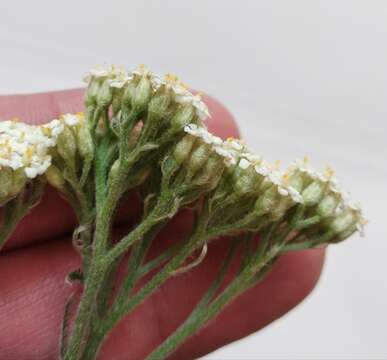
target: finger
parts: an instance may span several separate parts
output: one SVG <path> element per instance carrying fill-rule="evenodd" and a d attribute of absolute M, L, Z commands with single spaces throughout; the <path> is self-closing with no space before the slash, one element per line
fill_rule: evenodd
<path fill-rule="evenodd" d="M 57 356 L 59 332 L 65 304 L 72 290 L 63 281 L 65 275 L 79 265 L 78 257 L 72 249 L 68 238 L 61 241 L 37 245 L 29 249 L 20 249 L 4 255 L 0 258 L 0 271 L 2 275 L 0 285 L 0 346 L 2 357 L 6 359 L 53 359 Z M 311 250 L 284 256 L 264 281 L 239 298 L 222 314 L 191 339 L 174 355 L 173 359 L 192 359 L 256 331 L 284 314 L 300 302 L 313 288 L 320 274 L 324 256 L 323 250 Z M 171 279 L 115 328 L 102 348 L 100 359 L 142 359 L 163 340 L 186 318 L 205 289 L 209 286 L 227 251 L 226 240 L 211 244 L 208 255 L 202 264 L 190 272 Z M 185 232 L 184 222 L 176 220 L 155 242 L 160 243 L 170 241 L 171 237 L 177 239 Z"/>
<path fill-rule="evenodd" d="M 42 202 L 20 223 L 15 232 L 4 248 L 8 249 L 23 246 L 40 241 L 61 237 L 71 232 L 76 224 L 75 217 L 72 210 L 62 198 L 54 190 L 49 189 L 45 195 Z M 72 112 L 77 112 L 83 109 L 83 89 L 70 90 L 30 95 L 0 96 L 0 119 L 17 117 L 26 122 L 33 124 L 44 123 L 65 113 Z M 208 129 L 222 137 L 237 136 L 239 133 L 235 122 L 231 114 L 220 102 L 209 96 L 205 96 L 204 100 L 207 104 L 212 115 L 208 122 Z M 120 213 L 122 217 L 127 219 L 134 215 L 139 208 L 132 205 L 137 203 L 132 195 L 129 200 L 131 206 L 126 206 Z M 129 209 L 133 213 L 128 213 Z"/>

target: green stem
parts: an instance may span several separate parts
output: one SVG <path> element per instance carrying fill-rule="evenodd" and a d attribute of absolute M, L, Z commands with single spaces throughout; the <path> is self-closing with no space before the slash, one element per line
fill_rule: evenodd
<path fill-rule="evenodd" d="M 88 276 L 86 280 L 84 292 L 80 303 L 78 309 L 77 315 L 72 332 L 69 342 L 67 351 L 64 360 L 74 360 L 79 358 L 85 344 L 85 339 L 87 338 L 85 335 L 86 331 L 89 330 L 90 324 L 90 317 L 94 310 L 96 294 L 98 291 L 100 283 L 100 279 L 104 276 L 106 269 L 99 264 L 97 264 L 94 258 L 90 267 Z"/>
<path fill-rule="evenodd" d="M 250 282 L 265 266 L 269 260 L 269 259 L 264 256 L 258 261 L 256 259 L 248 266 L 228 285 L 224 291 L 220 294 L 208 305 L 198 307 L 182 325 L 165 341 L 148 356 L 146 360 L 159 360 L 167 358 L 171 354 L 185 341 L 209 321 L 216 316 L 229 304 L 237 297 L 251 286 L 257 282 Z"/>
<path fill-rule="evenodd" d="M 124 303 L 114 304 L 110 313 L 108 313 L 105 319 L 97 330 L 91 342 L 88 346 L 87 352 L 84 359 L 93 359 L 98 350 L 99 347 L 105 337 L 121 319 L 144 301 L 148 297 L 163 283 L 169 278 L 170 278 L 172 273 L 178 269 L 184 261 L 196 248 L 202 237 L 203 230 L 201 227 L 170 261 L 147 283 L 130 299 Z"/>
<path fill-rule="evenodd" d="M 172 258 L 178 251 L 181 247 L 181 244 L 177 244 L 172 246 L 166 250 L 161 254 L 155 258 L 149 261 L 145 264 L 139 268 L 136 278 L 138 279 L 143 277 L 145 276 Z"/>
<path fill-rule="evenodd" d="M 132 250 L 128 263 L 128 271 L 119 293 L 116 300 L 117 304 L 126 302 L 132 290 L 136 283 L 139 278 L 138 276 L 140 268 L 151 245 L 153 240 L 160 230 L 164 224 L 160 224 L 154 228 L 146 234 L 141 242 L 136 243 Z"/>
<path fill-rule="evenodd" d="M 126 237 L 107 253 L 101 247 L 98 253 L 98 242 L 93 255 L 93 260 L 90 267 L 88 276 L 85 285 L 85 290 L 80 303 L 72 334 L 69 342 L 68 351 L 64 360 L 73 360 L 79 358 L 88 335 L 86 331 L 88 327 L 90 331 L 90 324 L 92 315 L 95 309 L 96 297 L 101 288 L 102 280 L 106 277 L 106 272 L 127 249 L 134 243 L 140 239 L 161 220 L 150 216 L 139 225 Z M 100 236 L 108 236 L 110 231 L 106 226 L 105 222 L 100 222 L 97 226 L 97 231 L 100 235 L 96 237 L 96 241 L 100 241 L 103 238 Z M 118 246 L 125 240 L 125 248 Z M 118 247 L 120 251 L 113 251 Z"/>
<path fill-rule="evenodd" d="M 175 194 L 172 192 L 161 193 L 161 194 L 157 203 L 153 210 L 149 214 L 138 226 L 122 239 L 111 249 L 105 254 L 104 259 L 107 265 L 111 264 L 128 250 L 132 245 L 146 234 L 155 226 L 163 223 L 169 218 L 177 212 L 178 208 L 174 206 L 175 202 Z"/>

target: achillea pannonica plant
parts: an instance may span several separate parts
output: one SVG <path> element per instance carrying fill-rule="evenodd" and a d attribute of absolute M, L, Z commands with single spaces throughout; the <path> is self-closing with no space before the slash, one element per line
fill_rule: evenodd
<path fill-rule="evenodd" d="M 235 139 L 222 140 L 207 131 L 203 121 L 210 115 L 199 95 L 193 95 L 175 76 L 168 74 L 162 80 L 141 65 L 136 71 L 127 72 L 115 67 L 91 70 L 86 78 L 85 113 L 67 114 L 42 126 L 31 126 L 14 120 L 0 122 L 0 203 L 2 210 L 0 241 L 1 247 L 20 220 L 40 200 L 46 182 L 56 188 L 74 208 L 80 225 L 74 230 L 73 242 L 82 259 L 82 268 L 69 274 L 68 279 L 83 284 L 83 293 L 78 305 L 70 298 L 64 317 L 60 345 L 60 357 L 67 360 L 95 358 L 104 339 L 118 322 L 150 296 L 169 278 L 188 271 L 202 261 L 212 240 L 226 236 L 232 238 L 229 254 L 214 281 L 185 322 L 150 355 L 148 359 L 161 359 L 166 357 L 239 295 L 262 280 L 281 255 L 289 251 L 318 247 L 343 241 L 357 231 L 362 231 L 365 222 L 360 209 L 338 185 L 330 168 L 321 174 L 310 167 L 308 159 L 294 162 L 284 173 L 251 151 L 243 141 Z M 180 209 L 190 207 L 195 220 L 188 236 L 156 257 L 149 260 L 147 253 L 158 233 Z M 122 197 L 130 191 L 138 191 L 143 201 L 142 219 L 124 236 L 113 243 L 111 230 L 115 212 Z M 236 250 L 242 253 L 238 272 L 226 286 L 221 285 Z M 121 263 L 126 263 L 126 272 L 117 292 L 111 289 Z M 67 325 L 75 313 L 74 324 Z"/>

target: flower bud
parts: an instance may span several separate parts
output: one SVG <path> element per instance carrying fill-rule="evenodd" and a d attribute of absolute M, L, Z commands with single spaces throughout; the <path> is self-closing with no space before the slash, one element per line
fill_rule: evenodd
<path fill-rule="evenodd" d="M 192 152 L 190 156 L 187 160 L 187 172 L 188 172 L 187 176 L 188 178 L 192 178 L 197 172 L 206 162 L 208 158 L 211 153 L 211 150 L 208 144 L 201 144 L 195 148 Z"/>
<path fill-rule="evenodd" d="M 9 194 L 13 197 L 14 197 L 20 193 L 26 184 L 27 182 L 26 172 L 21 169 L 18 169 L 12 172 L 12 183 L 10 187 L 9 188 Z"/>
<path fill-rule="evenodd" d="M 281 196 L 278 202 L 274 208 L 272 209 L 270 217 L 271 217 L 271 220 L 276 221 L 281 219 L 285 215 L 286 211 L 294 205 L 294 203 L 290 197 L 286 196 Z"/>
<path fill-rule="evenodd" d="M 288 178 L 289 185 L 299 192 L 303 192 L 302 191 L 304 187 L 304 180 L 301 172 L 296 171 L 292 173 L 291 173 Z"/>
<path fill-rule="evenodd" d="M 107 108 L 111 104 L 113 96 L 113 89 L 111 88 L 109 80 L 106 79 L 101 85 L 99 88 L 98 94 L 96 99 L 98 107 L 103 108 Z"/>
<path fill-rule="evenodd" d="M 330 222 L 329 227 L 335 234 L 338 234 L 346 231 L 357 223 L 357 213 L 353 210 L 349 208 L 345 208 L 343 212 L 335 216 L 335 218 Z"/>
<path fill-rule="evenodd" d="M 148 108 L 148 117 L 150 117 L 151 121 L 156 121 L 164 117 L 167 112 L 168 109 L 171 102 L 171 98 L 169 94 L 165 93 L 161 93 L 161 94 L 156 95 L 150 100 Z"/>
<path fill-rule="evenodd" d="M 263 193 L 257 200 L 255 204 L 255 211 L 259 217 L 266 214 L 272 211 L 275 207 L 277 203 L 277 199 L 278 195 L 277 189 L 273 186 L 272 186 Z"/>
<path fill-rule="evenodd" d="M 114 92 L 113 96 L 112 105 L 112 112 L 113 118 L 117 116 L 121 110 L 122 106 L 123 90 L 121 89 L 116 89 Z"/>
<path fill-rule="evenodd" d="M 61 191 L 65 188 L 65 180 L 62 174 L 59 169 L 55 166 L 51 165 L 47 170 L 45 174 L 47 180 L 50 185 L 57 189 Z"/>
<path fill-rule="evenodd" d="M 179 130 L 183 128 L 187 125 L 193 122 L 193 121 L 195 117 L 195 110 L 193 106 L 189 105 L 184 105 L 179 107 L 176 113 L 171 120 L 171 127 L 176 130 Z"/>
<path fill-rule="evenodd" d="M 233 174 L 234 182 L 234 186 L 233 184 L 234 189 L 237 194 L 242 195 L 249 194 L 258 192 L 259 188 L 261 182 L 259 177 L 252 166 L 250 166 L 244 170 L 240 166 L 236 166 Z"/>
<path fill-rule="evenodd" d="M 0 205 L 3 205 L 9 198 L 9 192 L 10 188 L 12 185 L 13 178 L 12 177 L 12 170 L 9 168 L 4 167 L 0 169 L 0 185 L 1 183 L 0 190 Z"/>
<path fill-rule="evenodd" d="M 97 104 L 97 97 L 101 83 L 100 79 L 92 79 L 86 91 L 85 96 L 85 103 L 86 107 L 89 107 L 94 108 Z"/>
<path fill-rule="evenodd" d="M 213 189 L 217 184 L 219 180 L 225 166 L 223 159 L 216 153 L 212 153 L 207 160 L 201 171 L 198 173 L 193 182 L 198 185 L 203 185 L 208 184 L 210 189 Z"/>
<path fill-rule="evenodd" d="M 304 204 L 307 206 L 311 206 L 315 205 L 319 202 L 323 195 L 326 187 L 321 181 L 317 180 L 307 186 L 301 193 L 303 198 Z"/>
<path fill-rule="evenodd" d="M 133 81 L 129 83 L 128 84 L 124 90 L 122 96 L 122 108 L 128 110 L 126 109 L 130 109 L 132 106 L 132 102 L 133 100 L 136 87 L 135 83 Z"/>
<path fill-rule="evenodd" d="M 94 155 L 94 146 L 89 127 L 86 124 L 82 116 L 80 116 L 80 121 L 76 129 L 76 137 L 78 148 L 80 154 L 83 159 L 92 159 Z"/>
<path fill-rule="evenodd" d="M 134 90 L 132 100 L 132 107 L 137 110 L 136 111 L 140 113 L 144 111 L 148 105 L 149 102 L 152 94 L 152 86 L 150 81 L 148 77 L 146 76 L 142 76 L 138 84 Z"/>
<path fill-rule="evenodd" d="M 193 147 L 194 142 L 197 141 L 195 137 L 190 135 L 186 135 L 176 144 L 175 149 L 173 153 L 173 155 L 177 163 L 180 164 L 184 162 L 186 160 L 190 153 Z"/>
<path fill-rule="evenodd" d="M 111 183 L 115 181 L 116 181 L 117 175 L 119 173 L 120 165 L 120 159 L 117 159 L 113 164 L 111 167 L 109 174 L 109 186 L 111 186 Z"/>
<path fill-rule="evenodd" d="M 331 241 L 334 242 L 338 242 L 342 241 L 346 239 L 356 232 L 358 229 L 356 225 L 357 224 L 352 224 L 345 230 L 336 235 Z"/>
<path fill-rule="evenodd" d="M 340 201 L 340 197 L 336 194 L 332 193 L 329 193 L 325 195 L 324 196 L 318 204 L 316 210 L 317 214 L 324 218 L 333 215 Z"/>
<path fill-rule="evenodd" d="M 58 137 L 57 142 L 57 150 L 59 154 L 64 160 L 67 166 L 69 166 L 72 170 L 76 171 L 76 157 L 77 145 L 74 133 L 68 126 L 65 126 L 62 132 Z"/>

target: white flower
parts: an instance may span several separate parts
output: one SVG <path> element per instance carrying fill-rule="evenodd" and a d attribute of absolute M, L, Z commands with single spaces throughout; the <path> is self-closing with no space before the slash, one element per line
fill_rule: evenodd
<path fill-rule="evenodd" d="M 79 119 L 77 115 L 71 114 L 66 114 L 64 115 L 63 116 L 63 121 L 64 121 L 66 125 L 71 126 L 69 127 L 77 125 L 79 123 Z"/>
<path fill-rule="evenodd" d="M 222 146 L 216 146 L 215 149 L 216 153 L 224 158 L 225 163 L 227 167 L 233 166 L 237 164 L 237 160 L 232 152 L 229 151 Z"/>
<path fill-rule="evenodd" d="M 287 189 L 288 192 L 294 202 L 299 203 L 303 203 L 303 198 L 301 194 L 295 189 L 291 186 L 288 186 Z"/>
<path fill-rule="evenodd" d="M 231 151 L 231 149 L 235 151 L 241 152 L 244 150 L 245 146 L 245 144 L 243 140 L 237 139 L 230 137 L 226 140 L 226 144 L 225 144 Z"/>
<path fill-rule="evenodd" d="M 190 97 L 188 97 L 190 101 L 191 104 L 195 107 L 196 111 L 197 114 L 200 119 L 203 120 L 207 118 L 211 117 L 207 106 L 202 100 L 201 96 L 199 95 L 193 95 Z"/>
<path fill-rule="evenodd" d="M 241 158 L 238 164 L 238 166 L 242 169 L 248 169 L 246 168 L 250 167 L 251 163 L 247 160 L 245 158 Z"/>
<path fill-rule="evenodd" d="M 231 166 L 236 164 L 237 160 L 232 152 L 225 146 L 225 142 L 220 138 L 212 134 L 206 129 L 195 124 L 190 124 L 184 127 L 185 132 L 191 135 L 201 139 L 205 144 L 211 145 L 213 151 L 223 158 L 226 166 Z"/>
<path fill-rule="evenodd" d="M 146 76 L 152 77 L 152 73 L 151 72 L 144 64 L 140 64 L 136 69 L 131 72 L 131 74 L 136 75 L 141 77 Z"/>
<path fill-rule="evenodd" d="M 244 158 L 253 164 L 259 164 L 262 160 L 262 156 L 259 155 L 251 152 L 245 152 L 240 155 L 243 159 Z"/>
<path fill-rule="evenodd" d="M 63 130 L 64 129 L 64 125 L 63 122 L 57 119 L 55 119 L 50 122 L 46 124 L 42 125 L 42 127 L 41 128 L 43 133 L 48 137 L 53 137 L 55 140 Z"/>
<path fill-rule="evenodd" d="M 259 164 L 255 165 L 254 170 L 255 168 L 256 173 L 264 177 L 266 177 L 270 175 L 272 173 L 273 169 L 273 165 L 264 160 L 261 160 Z"/>
<path fill-rule="evenodd" d="M 195 124 L 189 124 L 184 127 L 184 131 L 189 134 L 195 136 L 199 136 L 198 126 Z"/>
<path fill-rule="evenodd" d="M 133 77 L 132 75 L 129 75 L 125 73 L 121 73 L 123 74 L 120 74 L 116 77 L 114 79 L 110 79 L 109 82 L 110 87 L 120 89 L 124 87 L 127 84 L 132 81 Z"/>
<path fill-rule="evenodd" d="M 104 68 L 101 66 L 97 66 L 99 67 L 94 68 L 89 71 L 89 74 L 94 77 L 97 78 L 107 77 L 109 74 L 109 69 Z"/>
<path fill-rule="evenodd" d="M 180 104 L 189 104 L 194 107 L 197 115 L 202 121 L 210 116 L 208 108 L 204 102 L 203 102 L 200 94 L 194 95 L 189 91 L 187 86 L 179 80 L 177 76 L 170 74 L 165 75 L 164 79 L 154 74 L 142 64 L 128 73 L 116 66 L 102 67 L 100 66 L 90 70 L 88 74 L 85 76 L 84 81 L 89 84 L 94 79 L 107 79 L 107 80 L 111 88 L 121 88 L 133 80 L 134 76 L 148 77 L 151 83 L 153 91 L 156 92 L 159 88 L 163 86 L 172 92 L 175 101 Z"/>
<path fill-rule="evenodd" d="M 44 173 L 51 164 L 51 157 L 49 154 L 49 148 L 54 147 L 58 136 L 64 128 L 63 122 L 54 119 L 53 121 L 42 126 L 35 126 L 13 121 L 6 121 L 0 122 L 0 166 L 8 167 L 14 170 L 23 169 L 28 178 L 33 178 Z"/>
<path fill-rule="evenodd" d="M 94 79 L 108 79 L 110 86 L 117 87 L 118 83 L 124 81 L 128 75 L 124 70 L 116 66 L 112 65 L 107 67 L 99 66 L 90 70 L 86 75 L 83 80 L 88 84 Z M 114 86 L 111 86 L 113 82 Z"/>

